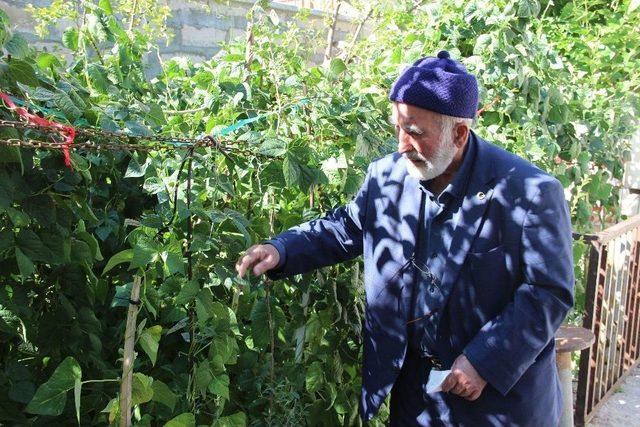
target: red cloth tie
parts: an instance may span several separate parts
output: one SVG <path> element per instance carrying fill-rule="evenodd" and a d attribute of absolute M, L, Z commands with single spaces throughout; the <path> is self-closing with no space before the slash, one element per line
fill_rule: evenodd
<path fill-rule="evenodd" d="M 0 98 L 7 104 L 8 108 L 14 111 L 28 122 L 43 127 L 59 130 L 63 137 L 64 138 L 62 151 L 64 156 L 64 163 L 69 169 L 73 170 L 70 157 L 70 147 L 73 143 L 75 138 L 76 132 L 74 127 L 51 121 L 29 112 L 26 108 L 16 106 L 15 104 L 7 94 L 0 92 Z"/>

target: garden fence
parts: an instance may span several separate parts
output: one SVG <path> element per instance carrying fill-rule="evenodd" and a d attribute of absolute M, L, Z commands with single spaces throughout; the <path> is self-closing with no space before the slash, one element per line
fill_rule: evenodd
<path fill-rule="evenodd" d="M 581 353 L 575 409 L 575 425 L 583 425 L 590 420 L 601 403 L 605 401 L 637 363 L 640 355 L 640 214 L 595 234 L 580 236 L 590 244 L 587 264 L 584 326 L 595 333 L 595 344 Z"/>

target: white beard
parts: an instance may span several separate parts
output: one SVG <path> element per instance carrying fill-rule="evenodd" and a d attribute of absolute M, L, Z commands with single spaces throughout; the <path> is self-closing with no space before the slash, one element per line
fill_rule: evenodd
<path fill-rule="evenodd" d="M 453 142 L 452 136 L 442 138 L 439 146 L 431 159 L 427 159 L 415 151 L 403 154 L 406 162 L 408 174 L 415 179 L 424 180 L 430 180 L 435 178 L 443 173 L 451 163 L 458 149 Z M 409 159 L 420 160 L 414 163 Z"/>

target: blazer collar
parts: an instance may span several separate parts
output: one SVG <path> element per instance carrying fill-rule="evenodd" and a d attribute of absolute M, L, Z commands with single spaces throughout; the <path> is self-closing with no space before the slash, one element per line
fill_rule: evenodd
<path fill-rule="evenodd" d="M 494 163 L 494 157 L 491 153 L 494 149 L 492 145 L 481 138 L 474 132 L 470 130 L 470 139 L 469 143 L 475 143 L 476 147 L 476 157 L 471 174 L 471 182 L 479 182 L 483 184 L 489 183 L 495 176 L 496 169 Z M 466 194 L 470 194 L 468 190 Z M 468 188 L 472 186 L 471 184 Z"/>

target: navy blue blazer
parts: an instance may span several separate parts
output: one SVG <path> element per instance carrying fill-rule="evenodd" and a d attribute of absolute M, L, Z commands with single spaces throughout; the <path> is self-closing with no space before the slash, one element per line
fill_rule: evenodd
<path fill-rule="evenodd" d="M 435 313 L 439 318 L 437 349 L 433 349 L 447 368 L 463 352 L 488 384 L 478 401 L 470 402 L 451 394 L 437 393 L 441 405 L 447 408 L 440 421 L 455 425 L 504 425 L 557 426 L 562 404 L 555 362 L 554 335 L 573 303 L 574 282 L 571 225 L 562 185 L 554 178 L 525 160 L 483 140 L 472 132 L 468 143 L 476 143 L 477 151 L 463 203 L 461 220 L 454 230 L 442 283 L 442 289 L 449 289 L 446 306 Z M 372 163 L 360 191 L 351 203 L 330 212 L 323 218 L 306 223 L 282 233 L 271 240 L 283 257 L 279 268 L 268 273 L 273 278 L 282 278 L 364 255 L 366 310 L 363 327 L 363 350 L 361 414 L 366 421 L 372 418 L 390 391 L 403 365 L 407 351 L 407 325 L 411 311 L 410 303 L 415 280 L 412 274 L 396 274 L 414 253 L 420 200 L 419 181 L 408 176 L 404 158 L 396 152 Z"/>

